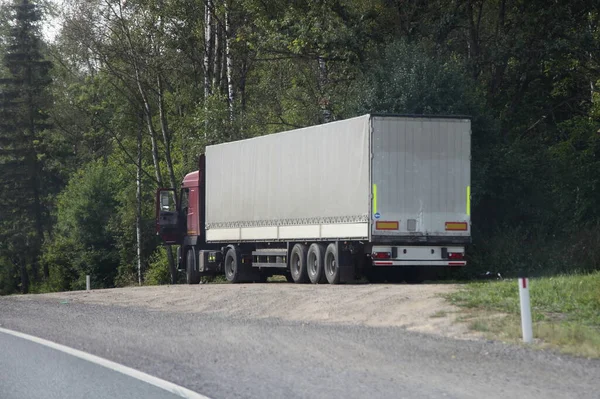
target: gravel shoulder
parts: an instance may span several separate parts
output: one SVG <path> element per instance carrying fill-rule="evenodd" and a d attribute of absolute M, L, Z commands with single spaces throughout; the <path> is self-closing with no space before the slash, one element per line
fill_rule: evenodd
<path fill-rule="evenodd" d="M 482 335 L 469 330 L 465 323 L 457 321 L 460 309 L 448 303 L 442 296 L 458 290 L 458 285 L 443 284 L 431 285 L 300 285 L 281 283 L 261 284 L 218 284 L 139 287 L 55 293 L 31 296 L 17 296 L 18 301 L 45 300 L 145 308 L 159 311 L 212 314 L 228 318 L 277 319 L 286 321 L 329 324 L 360 325 L 374 327 L 401 327 L 407 330 L 427 333 L 459 339 L 477 339 Z"/>

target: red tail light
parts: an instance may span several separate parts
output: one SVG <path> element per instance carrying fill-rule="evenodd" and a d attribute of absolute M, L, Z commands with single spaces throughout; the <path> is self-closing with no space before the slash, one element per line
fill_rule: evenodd
<path fill-rule="evenodd" d="M 453 260 L 463 260 L 464 258 L 464 253 L 448 253 L 448 259 Z"/>
<path fill-rule="evenodd" d="M 373 259 L 390 259 L 391 257 L 391 253 L 389 252 L 374 252 L 372 256 Z"/>

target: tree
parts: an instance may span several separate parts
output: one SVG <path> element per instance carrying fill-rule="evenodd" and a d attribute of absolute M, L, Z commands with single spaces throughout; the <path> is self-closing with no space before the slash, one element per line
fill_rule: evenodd
<path fill-rule="evenodd" d="M 85 274 L 92 276 L 95 287 L 113 287 L 120 262 L 118 244 L 121 238 L 118 227 L 118 208 L 119 202 L 117 198 L 120 183 L 117 175 L 103 161 L 91 163 L 74 175 L 58 199 L 56 231 L 44 254 L 44 263 L 51 267 L 50 289 L 80 289 L 85 287 Z"/>
<path fill-rule="evenodd" d="M 38 259 L 48 222 L 48 186 L 51 176 L 47 175 L 45 168 L 45 158 L 48 153 L 45 131 L 50 128 L 47 112 L 51 104 L 47 89 L 51 81 L 49 74 L 51 66 L 42 53 L 44 45 L 40 38 L 39 25 L 41 15 L 36 5 L 27 0 L 21 0 L 16 2 L 8 8 L 8 16 L 11 22 L 9 35 L 3 61 L 5 77 L 0 80 L 0 182 L 2 202 L 5 209 L 0 228 L 1 239 L 4 243 L 0 250 L 20 271 L 22 293 L 29 290 L 28 267 L 34 281 L 39 281 Z M 48 268 L 43 269 L 44 278 L 48 278 Z"/>

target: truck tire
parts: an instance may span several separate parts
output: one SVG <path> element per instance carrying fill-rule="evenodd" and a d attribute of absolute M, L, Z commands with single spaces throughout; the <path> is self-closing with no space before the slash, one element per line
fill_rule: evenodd
<path fill-rule="evenodd" d="M 186 252 L 186 280 L 187 284 L 198 284 L 200 281 L 200 276 L 196 266 L 197 260 L 196 251 L 194 247 L 189 247 Z"/>
<path fill-rule="evenodd" d="M 308 248 L 307 259 L 307 273 L 310 280 L 312 284 L 318 284 L 326 282 L 326 279 L 324 273 L 324 268 L 325 248 L 323 244 L 314 243 Z"/>
<path fill-rule="evenodd" d="M 182 249 L 183 251 L 182 245 L 178 246 L 176 250 L 177 268 L 178 270 L 182 270 L 183 268 Z"/>
<path fill-rule="evenodd" d="M 240 283 L 242 280 L 242 273 L 241 256 L 238 250 L 234 248 L 230 248 L 227 252 L 225 258 L 224 266 L 225 276 L 227 280 L 231 283 Z"/>
<path fill-rule="evenodd" d="M 328 245 L 325 253 L 324 268 L 324 273 L 327 280 L 330 284 L 340 284 L 340 270 L 337 257 L 337 252 L 335 242 Z"/>
<path fill-rule="evenodd" d="M 290 273 L 295 283 L 299 284 L 308 282 L 307 265 L 307 249 L 306 245 L 300 244 L 295 244 L 291 252 L 290 259 Z"/>

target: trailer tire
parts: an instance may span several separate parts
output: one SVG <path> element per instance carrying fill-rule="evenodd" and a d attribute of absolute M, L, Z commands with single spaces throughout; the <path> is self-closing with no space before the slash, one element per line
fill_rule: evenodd
<path fill-rule="evenodd" d="M 327 280 L 330 284 L 340 284 L 340 269 L 337 254 L 336 243 L 332 243 L 328 245 L 325 253 L 324 268 L 324 273 Z"/>
<path fill-rule="evenodd" d="M 325 248 L 322 244 L 314 243 L 308 248 L 307 259 L 307 273 L 311 283 L 316 284 L 325 283 L 326 279 L 324 271 Z"/>
<path fill-rule="evenodd" d="M 196 251 L 194 247 L 189 247 L 186 252 L 186 280 L 187 284 L 198 284 L 200 281 L 200 275 L 196 268 L 197 260 Z"/>
<path fill-rule="evenodd" d="M 306 245 L 302 244 L 295 244 L 291 251 L 290 258 L 290 273 L 294 282 L 298 284 L 306 283 L 308 282 L 307 265 L 307 249 Z"/>
<path fill-rule="evenodd" d="M 224 268 L 225 276 L 228 282 L 233 283 L 238 283 L 242 282 L 242 274 L 241 255 L 239 251 L 235 248 L 229 248 L 227 252 L 225 257 Z"/>

